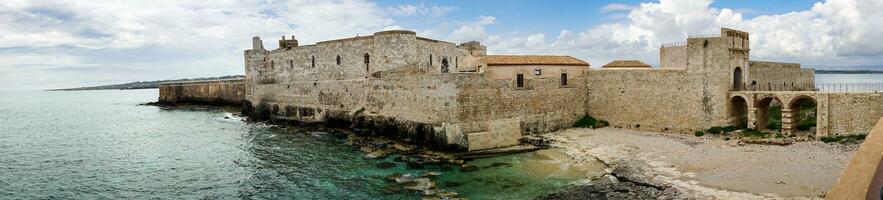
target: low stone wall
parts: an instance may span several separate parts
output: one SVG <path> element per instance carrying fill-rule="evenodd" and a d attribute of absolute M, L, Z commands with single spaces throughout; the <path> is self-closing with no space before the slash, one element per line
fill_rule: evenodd
<path fill-rule="evenodd" d="M 191 103 L 213 105 L 230 105 L 237 106 L 242 105 L 245 95 L 244 79 L 231 79 L 227 80 L 198 81 L 186 82 L 181 82 L 161 84 L 160 87 L 158 102 L 162 104 L 168 104 Z"/>
<path fill-rule="evenodd" d="M 878 120 L 883 116 L 883 93 L 867 92 L 850 92 L 848 93 L 842 92 L 840 93 L 827 93 L 826 101 L 828 102 L 827 119 L 830 134 L 835 135 L 860 134 L 867 134 Z"/>

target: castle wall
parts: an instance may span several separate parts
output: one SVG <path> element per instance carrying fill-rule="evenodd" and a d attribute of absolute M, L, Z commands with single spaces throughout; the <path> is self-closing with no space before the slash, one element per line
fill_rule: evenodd
<path fill-rule="evenodd" d="M 769 90 L 770 85 L 794 84 L 796 86 L 804 85 L 805 86 L 814 87 L 814 70 L 810 69 L 802 69 L 800 64 L 794 63 L 771 62 L 759 61 L 751 61 L 748 69 L 749 75 L 748 73 L 749 80 L 745 82 L 747 88 L 761 88 Z M 752 87 L 752 83 L 756 83 L 754 87 Z"/>
<path fill-rule="evenodd" d="M 825 101 L 828 101 L 828 121 L 829 133 L 833 135 L 858 134 L 867 134 L 874 125 L 877 120 L 883 116 L 883 93 L 865 92 L 852 92 L 848 93 L 827 93 Z"/>
<path fill-rule="evenodd" d="M 215 105 L 232 105 L 237 106 L 242 104 L 245 91 L 244 79 L 234 79 L 232 80 L 198 81 L 161 84 L 159 92 L 159 103 L 171 104 L 186 103 L 208 104 Z"/>
<path fill-rule="evenodd" d="M 585 66 L 561 65 L 545 65 L 541 66 L 533 65 L 496 65 L 487 67 L 484 73 L 486 78 L 497 80 L 515 80 L 517 74 L 523 74 L 525 79 L 560 78 L 562 73 L 567 73 L 568 78 L 575 77 L 582 77 L 585 70 L 589 67 Z M 541 69 L 541 74 L 536 76 L 533 69 Z"/>
<path fill-rule="evenodd" d="M 660 48 L 660 68 L 673 69 L 684 69 L 688 65 L 687 60 L 687 54 L 688 54 L 686 46 L 673 46 L 671 47 L 664 47 Z"/>
<path fill-rule="evenodd" d="M 702 104 L 701 88 L 692 87 L 690 83 L 694 80 L 695 74 L 691 74 L 684 70 L 599 70 L 594 69 L 586 71 L 586 110 L 591 116 L 609 121 L 611 126 L 644 130 L 684 132 L 706 126 L 705 108 Z"/>
<path fill-rule="evenodd" d="M 527 81 L 524 88 L 517 88 L 514 80 L 494 80 L 483 77 L 479 74 L 465 74 L 457 77 L 458 88 L 456 98 L 456 123 L 468 139 L 470 150 L 486 149 L 514 145 L 522 135 L 550 132 L 571 127 L 577 120 L 586 114 L 584 90 L 582 77 L 569 77 L 569 86 L 562 86 L 558 77 L 532 79 Z"/>

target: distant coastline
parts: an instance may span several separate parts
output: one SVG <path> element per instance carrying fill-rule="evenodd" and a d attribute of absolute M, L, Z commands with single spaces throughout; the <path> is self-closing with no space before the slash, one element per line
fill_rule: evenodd
<path fill-rule="evenodd" d="M 123 90 L 146 89 L 152 89 L 159 88 L 160 84 L 172 82 L 193 81 L 197 81 L 220 80 L 227 79 L 244 78 L 244 75 L 231 75 L 227 76 L 214 77 L 196 78 L 190 78 L 170 80 L 145 81 L 141 81 L 119 84 L 106 85 L 96 86 L 83 87 L 60 89 L 52 89 L 46 91 L 67 91 L 90 90 Z"/>
<path fill-rule="evenodd" d="M 883 74 L 883 70 L 815 70 L 816 75 L 817 74 Z"/>

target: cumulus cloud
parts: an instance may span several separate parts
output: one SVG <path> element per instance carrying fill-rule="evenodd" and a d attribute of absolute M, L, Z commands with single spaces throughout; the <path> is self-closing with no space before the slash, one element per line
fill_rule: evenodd
<path fill-rule="evenodd" d="M 0 5 L 0 62 L 0 77 L 0 82 L 6 83 L 0 89 L 35 89 L 79 86 L 114 83 L 128 81 L 241 74 L 243 70 L 242 51 L 250 47 L 251 36 L 258 35 L 263 36 L 267 48 L 274 48 L 273 41 L 282 35 L 296 34 L 301 43 L 307 43 L 336 38 L 370 34 L 379 30 L 399 28 L 383 9 L 374 3 L 361 0 L 312 1 L 298 0 L 276 1 L 209 1 L 187 0 L 119 1 L 56 0 L 46 1 L 9 0 Z"/>
<path fill-rule="evenodd" d="M 410 4 L 400 5 L 387 8 L 392 14 L 402 16 L 413 16 L 420 15 L 438 17 L 444 16 L 455 9 L 454 7 L 446 6 L 440 6 L 436 5 L 428 6 L 422 3 L 418 4 Z"/>
<path fill-rule="evenodd" d="M 626 4 L 616 3 L 612 3 L 604 6 L 601 10 L 604 13 L 622 11 L 627 11 L 631 10 L 635 8 L 635 6 Z"/>
<path fill-rule="evenodd" d="M 492 16 L 479 16 L 474 22 L 464 25 L 456 29 L 448 36 L 448 40 L 455 42 L 461 42 L 478 40 L 482 40 L 488 37 L 487 31 L 485 30 L 484 26 L 493 24 L 496 22 L 496 18 Z"/>
<path fill-rule="evenodd" d="M 573 55 L 600 65 L 615 59 L 640 59 L 650 63 L 658 63 L 658 48 L 661 43 L 683 41 L 688 35 L 717 33 L 722 26 L 751 32 L 751 59 L 764 60 L 777 60 L 809 64 L 838 65 L 865 64 L 877 64 L 883 61 L 883 46 L 878 43 L 883 40 L 883 13 L 875 9 L 883 7 L 883 2 L 871 0 L 829 0 L 817 3 L 809 10 L 770 15 L 762 15 L 747 19 L 736 9 L 711 7 L 711 0 L 661 0 L 655 3 L 642 3 L 636 6 L 621 4 L 610 4 L 602 8 L 602 12 L 623 11 L 627 9 L 628 13 L 626 20 L 614 23 L 605 23 L 576 33 L 569 30 L 563 30 L 552 40 L 548 40 L 541 34 L 530 33 L 514 34 L 492 34 L 484 33 L 484 38 L 478 40 L 483 41 L 488 45 L 490 53 L 561 53 Z M 482 28 L 474 25 L 470 29 Z"/>

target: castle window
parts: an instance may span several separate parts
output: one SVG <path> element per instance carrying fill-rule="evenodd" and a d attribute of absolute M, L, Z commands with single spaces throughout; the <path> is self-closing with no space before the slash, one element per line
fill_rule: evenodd
<path fill-rule="evenodd" d="M 448 60 L 447 58 L 443 58 L 441 62 L 442 62 L 442 66 L 441 71 L 443 73 L 448 73 L 449 69 L 448 69 L 449 67 Z"/>
<path fill-rule="evenodd" d="M 294 64 L 293 60 L 289 60 L 289 63 L 290 69 L 293 69 Z"/>
<path fill-rule="evenodd" d="M 458 57 L 455 57 L 455 68 L 458 68 L 459 62 L 459 61 Z"/>
<path fill-rule="evenodd" d="M 522 74 L 517 74 L 516 77 L 516 87 L 521 88 L 525 87 L 524 86 L 524 75 Z"/>
<path fill-rule="evenodd" d="M 369 68 L 370 59 L 370 55 L 367 53 L 365 53 L 364 56 L 364 60 L 366 71 L 370 71 Z"/>
<path fill-rule="evenodd" d="M 338 55 L 337 54 L 336 61 L 337 65 L 341 65 L 341 57 Z"/>
<path fill-rule="evenodd" d="M 431 53 L 429 56 L 429 66 L 432 66 L 433 62 L 433 57 Z"/>
<path fill-rule="evenodd" d="M 567 74 L 568 73 L 561 73 L 560 81 L 561 85 L 562 86 L 566 86 L 568 85 Z"/>
<path fill-rule="evenodd" d="M 273 69 L 274 69 L 274 62 L 272 59 L 271 62 L 270 68 Z"/>
<path fill-rule="evenodd" d="M 311 56 L 311 68 L 315 68 L 315 56 Z"/>
<path fill-rule="evenodd" d="M 537 68 L 535 68 L 534 71 L 534 75 L 538 76 L 542 74 L 541 69 Z"/>

